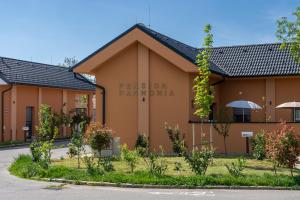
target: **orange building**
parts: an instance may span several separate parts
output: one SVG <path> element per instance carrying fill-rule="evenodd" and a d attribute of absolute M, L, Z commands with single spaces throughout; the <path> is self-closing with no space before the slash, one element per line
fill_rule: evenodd
<path fill-rule="evenodd" d="M 0 81 L 1 103 L 1 117 L 0 122 L 2 127 L 0 141 L 23 141 L 29 139 L 31 139 L 35 132 L 35 127 L 38 121 L 38 111 L 41 104 L 46 104 L 50 106 L 53 111 L 58 113 L 62 111 L 65 113 L 69 113 L 71 111 L 77 112 L 84 111 L 91 117 L 93 112 L 92 102 L 92 98 L 96 88 L 82 76 L 69 71 L 67 68 L 55 66 L 32 62 L 0 57 Z M 70 130 L 64 126 L 60 131 L 59 137 L 66 137 L 70 136 Z M 83 96 L 88 97 L 86 102 L 82 102 L 81 100 Z"/>
<path fill-rule="evenodd" d="M 96 91 L 97 107 L 97 120 L 102 122 L 116 131 L 117 136 L 121 137 L 121 142 L 133 146 L 139 133 L 143 133 L 149 136 L 151 148 L 157 150 L 161 144 L 166 151 L 171 151 L 169 139 L 164 129 L 165 122 L 173 126 L 177 125 L 185 135 L 189 146 L 191 149 L 193 140 L 197 146 L 203 138 L 210 141 L 219 153 L 224 151 L 223 138 L 216 133 L 209 122 L 204 123 L 205 136 L 200 137 L 200 130 L 199 119 L 194 115 L 193 98 L 193 80 L 197 73 L 197 67 L 195 63 L 196 55 L 203 49 L 194 48 L 148 28 L 138 23 L 73 67 L 73 72 L 95 74 L 98 87 Z M 231 125 L 228 141 L 228 151 L 232 153 L 241 153 L 246 151 L 245 139 L 240 134 L 244 131 L 256 133 L 262 129 L 268 131 L 276 128 L 281 119 L 290 122 L 296 121 L 292 125 L 299 131 L 300 110 L 295 109 L 295 116 L 290 109 L 276 110 L 276 106 L 282 103 L 292 101 L 300 101 L 300 76 L 299 66 L 290 55 L 288 50 L 279 50 L 280 44 L 260 44 L 253 45 L 222 47 L 213 48 L 211 63 L 211 84 L 214 88 L 214 100 L 213 111 L 210 117 L 211 120 L 217 120 L 217 112 L 231 102 L 237 100 L 245 100 L 254 102 L 263 108 L 259 111 L 245 110 L 245 122 L 241 123 L 241 109 L 231 109 L 229 113 L 235 121 Z M 193 139 L 193 129 L 195 134 Z"/>

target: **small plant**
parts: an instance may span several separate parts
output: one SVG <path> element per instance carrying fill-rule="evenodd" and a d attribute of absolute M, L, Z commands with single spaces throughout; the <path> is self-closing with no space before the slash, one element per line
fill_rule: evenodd
<path fill-rule="evenodd" d="M 161 151 L 161 155 L 160 156 L 154 153 L 150 152 L 148 156 L 149 157 L 144 158 L 145 161 L 148 167 L 149 171 L 149 173 L 154 175 L 157 176 L 162 176 L 166 173 L 167 169 L 167 163 L 166 159 L 163 158 L 164 154 L 162 147 L 160 147 Z"/>
<path fill-rule="evenodd" d="M 97 151 L 99 157 L 101 157 L 101 151 L 105 149 L 110 147 L 112 139 L 112 131 L 108 128 L 103 126 L 99 123 L 92 123 L 87 127 L 86 134 L 88 143 L 94 151 Z"/>
<path fill-rule="evenodd" d="M 79 170 L 80 166 L 80 155 L 81 157 L 83 150 L 84 152 L 84 143 L 83 139 L 84 133 L 84 125 L 85 124 L 81 123 L 79 125 L 79 130 L 73 130 L 73 134 L 71 139 L 71 143 L 67 146 L 69 146 L 69 155 L 77 156 L 77 167 Z"/>
<path fill-rule="evenodd" d="M 258 160 L 262 160 L 266 158 L 266 149 L 265 151 L 266 144 L 266 140 L 264 131 L 261 131 L 255 135 L 252 140 L 252 148 L 253 156 Z"/>
<path fill-rule="evenodd" d="M 124 144 L 121 149 L 121 154 L 122 158 L 130 168 L 130 169 L 133 174 L 134 169 L 135 169 L 138 162 L 139 156 L 139 152 L 138 154 L 137 150 L 129 150 L 126 144 Z"/>
<path fill-rule="evenodd" d="M 180 156 L 182 156 L 186 150 L 185 139 L 185 138 L 184 134 L 181 134 L 178 126 L 175 127 L 174 130 L 166 123 L 165 125 L 165 129 L 167 133 L 172 144 L 173 152 Z"/>
<path fill-rule="evenodd" d="M 136 149 L 140 155 L 141 156 L 146 156 L 148 153 L 149 147 L 149 143 L 148 138 L 147 136 L 143 134 L 139 134 L 137 138 L 137 140 L 135 146 Z"/>
<path fill-rule="evenodd" d="M 183 166 L 182 165 L 181 163 L 176 161 L 174 164 L 174 170 L 178 172 L 182 171 Z"/>
<path fill-rule="evenodd" d="M 94 175 L 98 174 L 102 175 L 104 173 L 103 170 L 101 170 L 99 166 L 99 162 L 95 162 L 95 155 L 89 156 L 85 155 L 83 158 L 83 160 L 87 169 L 87 173 L 91 175 Z"/>
<path fill-rule="evenodd" d="M 54 141 L 56 137 L 58 134 L 58 128 L 55 126 L 53 118 L 53 113 L 51 112 L 51 108 L 47 105 L 41 105 L 41 107 L 39 111 L 39 124 L 36 128 L 37 132 L 37 136 L 35 140 L 31 143 L 30 148 L 33 160 L 33 161 L 38 163 L 42 168 L 47 169 L 48 169 L 51 163 L 51 151 L 54 147 Z"/>
<path fill-rule="evenodd" d="M 226 164 L 225 165 L 230 175 L 235 176 L 233 177 L 238 177 L 243 175 L 242 172 L 245 167 L 246 163 L 246 159 L 242 157 L 240 159 L 239 157 L 237 163 L 232 162 L 230 165 Z"/>
<path fill-rule="evenodd" d="M 102 167 L 104 170 L 104 171 L 108 172 L 115 171 L 114 167 L 112 163 L 112 160 L 109 158 L 101 158 L 100 161 L 100 163 L 99 163 Z"/>
<path fill-rule="evenodd" d="M 223 137 L 223 141 L 224 145 L 225 154 L 227 154 L 227 146 L 226 139 L 229 135 L 230 126 L 231 124 L 231 120 L 228 115 L 226 109 L 220 109 L 219 118 L 219 122 L 213 121 L 213 126 L 215 130 L 216 130 L 219 135 Z"/>
<path fill-rule="evenodd" d="M 187 161 L 193 172 L 197 175 L 205 175 L 206 172 L 209 165 L 210 164 L 211 164 L 213 159 L 214 151 L 209 148 L 208 145 L 203 145 L 199 151 L 197 148 L 190 154 L 186 153 L 184 155 L 185 160 Z"/>
<path fill-rule="evenodd" d="M 296 135 L 293 127 L 289 126 L 284 122 L 282 122 L 280 126 L 280 129 L 266 134 L 266 152 L 267 158 L 269 158 L 273 163 L 274 173 L 276 174 L 278 165 L 279 166 L 285 166 L 289 168 L 292 176 L 293 176 L 293 168 L 294 168 L 297 161 L 297 157 L 298 157 L 300 153 L 299 142 L 299 136 Z"/>

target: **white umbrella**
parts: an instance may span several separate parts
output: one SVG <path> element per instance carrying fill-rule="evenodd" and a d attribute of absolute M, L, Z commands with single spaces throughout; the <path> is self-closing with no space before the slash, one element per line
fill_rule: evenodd
<path fill-rule="evenodd" d="M 300 108 L 300 102 L 294 102 L 296 101 L 292 102 L 287 102 L 279 105 L 275 108 L 292 108 L 294 111 L 294 123 L 295 121 L 295 110 L 296 108 Z"/>
<path fill-rule="evenodd" d="M 238 101 L 233 101 L 227 104 L 226 107 L 241 108 L 243 109 L 243 123 L 244 121 L 244 109 L 262 109 L 262 107 L 255 103 L 250 101 L 240 100 Z"/>

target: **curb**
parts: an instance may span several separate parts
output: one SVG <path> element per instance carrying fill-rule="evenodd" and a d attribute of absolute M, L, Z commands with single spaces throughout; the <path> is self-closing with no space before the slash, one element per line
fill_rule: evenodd
<path fill-rule="evenodd" d="M 155 189 L 222 189 L 243 190 L 300 190 L 300 187 L 282 187 L 262 186 L 229 186 L 223 185 L 215 186 L 211 185 L 203 186 L 193 186 L 177 185 L 173 186 L 169 185 L 162 185 L 140 184 L 118 183 L 101 182 L 87 181 L 70 180 L 57 178 L 31 178 L 34 180 L 50 182 L 64 183 L 68 184 L 77 185 L 100 186 L 105 187 L 113 187 L 130 188 L 134 188 Z"/>

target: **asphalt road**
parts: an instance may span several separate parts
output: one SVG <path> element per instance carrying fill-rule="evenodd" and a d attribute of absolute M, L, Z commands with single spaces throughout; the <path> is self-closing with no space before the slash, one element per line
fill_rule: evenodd
<path fill-rule="evenodd" d="M 56 186 L 61 184 L 55 183 L 41 182 L 21 179 L 10 175 L 7 169 L 9 165 L 17 155 L 23 153 L 23 154 L 28 152 L 28 148 L 23 147 L 21 148 L 5 150 L 0 150 L 0 200 L 60 200 L 58 199 L 67 200 L 81 200 L 85 199 L 90 200 L 119 200 L 123 199 L 134 200 L 144 200 L 153 199 L 157 200 L 172 199 L 176 200 L 189 199 L 200 199 L 223 200 L 232 199 L 243 200 L 254 199 L 275 200 L 280 199 L 287 200 L 300 199 L 300 191 L 290 191 L 246 190 L 181 190 L 173 189 L 169 190 L 163 189 L 129 189 L 125 188 L 103 187 L 83 186 L 67 185 L 62 189 L 56 190 L 48 186 Z M 54 150 L 53 156 L 58 158 L 66 154 L 66 149 L 63 148 Z"/>

